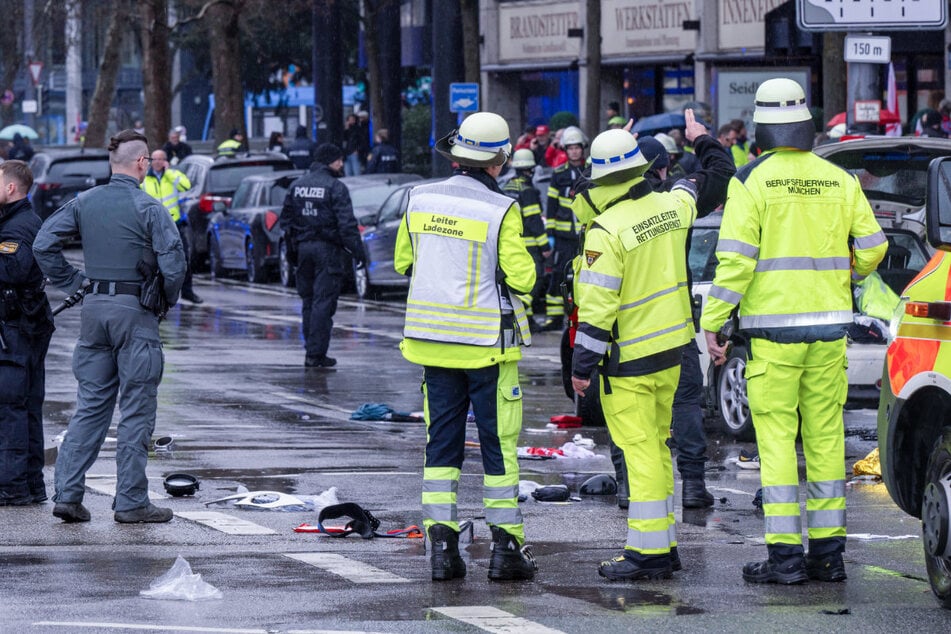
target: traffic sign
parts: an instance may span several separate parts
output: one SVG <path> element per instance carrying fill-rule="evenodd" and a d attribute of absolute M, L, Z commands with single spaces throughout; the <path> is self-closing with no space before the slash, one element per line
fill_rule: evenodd
<path fill-rule="evenodd" d="M 797 17 L 800 27 L 805 31 L 920 30 L 943 30 L 948 23 L 947 0 L 843 0 L 796 0 Z"/>
<path fill-rule="evenodd" d="M 38 104 L 37 100 L 23 100 L 21 103 L 22 112 L 25 114 L 33 114 L 38 112 Z"/>
<path fill-rule="evenodd" d="M 854 104 L 854 121 L 857 123 L 879 123 L 881 114 L 881 100 L 857 100 Z"/>
<path fill-rule="evenodd" d="M 844 54 L 844 61 L 848 62 L 871 63 L 877 63 L 886 64 L 890 62 L 891 37 L 885 36 L 863 36 L 849 35 L 845 37 Z"/>
<path fill-rule="evenodd" d="M 44 66 L 43 62 L 38 61 L 34 61 L 29 63 L 28 67 L 34 86 L 39 85 L 40 81 L 41 74 Z"/>
<path fill-rule="evenodd" d="M 479 110 L 479 83 L 450 83 L 450 112 L 473 112 Z"/>

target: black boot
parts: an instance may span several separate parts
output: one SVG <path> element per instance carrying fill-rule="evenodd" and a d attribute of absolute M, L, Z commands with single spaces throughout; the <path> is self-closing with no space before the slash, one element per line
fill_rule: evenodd
<path fill-rule="evenodd" d="M 714 502 L 714 496 L 706 489 L 704 479 L 684 479 L 682 489 L 682 502 L 683 508 L 707 508 L 713 506 Z"/>
<path fill-rule="evenodd" d="M 432 550 L 431 560 L 432 572 L 432 580 L 439 581 L 466 577 L 466 564 L 460 556 L 458 547 L 459 533 L 445 525 L 437 524 L 430 527 L 428 532 Z"/>
<path fill-rule="evenodd" d="M 618 484 L 617 501 L 619 508 L 627 510 L 629 507 L 629 489 L 627 469 L 623 452 L 613 441 L 609 441 L 611 459 L 615 470 L 616 478 Z"/>
<path fill-rule="evenodd" d="M 671 578 L 672 570 L 671 558 L 668 554 L 656 555 L 643 555 L 626 549 L 624 554 L 611 560 L 602 562 L 599 566 L 599 575 L 612 580 L 634 580 L 647 579 L 651 580 Z"/>
<path fill-rule="evenodd" d="M 775 583 L 787 585 L 799 584 L 805 582 L 809 579 L 803 554 L 781 559 L 773 555 L 764 561 L 747 563 L 743 568 L 743 579 L 748 582 L 757 583 Z"/>
<path fill-rule="evenodd" d="M 500 528 L 493 526 L 491 528 L 493 542 L 488 574 L 488 578 L 495 581 L 510 580 L 529 580 L 533 578 L 537 570 L 537 566 L 529 546 L 519 547 L 517 539 Z"/>
<path fill-rule="evenodd" d="M 683 569 L 681 560 L 680 560 L 678 548 L 677 546 L 672 546 L 670 552 L 671 569 L 675 572 L 680 571 Z"/>
<path fill-rule="evenodd" d="M 831 538 L 809 539 L 809 551 L 805 558 L 806 572 L 811 580 L 830 582 L 843 582 L 847 577 L 842 555 L 845 547 L 845 537 L 835 537 Z"/>

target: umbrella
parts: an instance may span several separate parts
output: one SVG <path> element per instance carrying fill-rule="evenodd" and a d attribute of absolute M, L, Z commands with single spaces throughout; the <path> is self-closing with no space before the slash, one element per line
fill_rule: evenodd
<path fill-rule="evenodd" d="M 14 136 L 18 134 L 25 138 L 34 139 L 34 140 L 39 138 L 37 132 L 30 127 L 22 124 L 14 124 L 4 127 L 0 132 L 0 140 L 13 140 Z"/>
<path fill-rule="evenodd" d="M 654 131 L 666 131 L 675 128 L 682 128 L 686 126 L 684 114 L 680 113 L 662 113 L 641 118 L 634 125 L 631 131 L 640 133 Z"/>
<path fill-rule="evenodd" d="M 898 114 L 888 110 L 880 110 L 879 125 L 902 122 Z M 826 123 L 826 127 L 833 127 L 836 125 L 846 123 L 846 113 L 843 112 L 836 115 Z"/>

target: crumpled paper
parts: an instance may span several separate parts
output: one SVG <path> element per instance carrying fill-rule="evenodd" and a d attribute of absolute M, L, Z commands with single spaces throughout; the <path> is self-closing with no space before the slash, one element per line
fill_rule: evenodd
<path fill-rule="evenodd" d="M 158 599 L 198 601 L 223 598 L 222 593 L 215 587 L 202 580 L 200 574 L 194 574 L 188 562 L 179 555 L 170 570 L 150 583 L 149 589 L 140 591 L 140 595 L 146 598 Z"/>

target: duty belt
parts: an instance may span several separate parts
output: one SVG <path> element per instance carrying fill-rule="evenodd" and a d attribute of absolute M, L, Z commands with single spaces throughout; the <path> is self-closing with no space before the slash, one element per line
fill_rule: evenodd
<path fill-rule="evenodd" d="M 88 292 L 94 294 L 102 294 L 115 295 L 117 294 L 138 296 L 141 291 L 141 284 L 134 282 L 110 281 L 93 281 Z"/>

